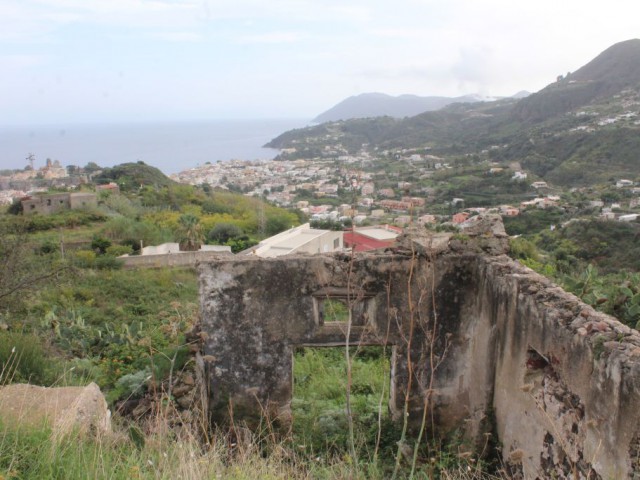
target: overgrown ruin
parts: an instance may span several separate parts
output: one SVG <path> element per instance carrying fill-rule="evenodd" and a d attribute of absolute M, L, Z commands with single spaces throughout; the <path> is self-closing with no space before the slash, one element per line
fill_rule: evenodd
<path fill-rule="evenodd" d="M 425 407 L 438 436 L 462 432 L 469 445 L 481 452 L 489 435 L 497 434 L 504 463 L 516 478 L 636 478 L 640 451 L 640 333 L 593 309 L 543 277 L 505 256 L 507 241 L 499 217 L 486 216 L 462 234 L 407 235 L 394 250 L 379 253 L 294 256 L 271 259 L 228 257 L 199 265 L 203 337 L 203 364 L 209 384 L 210 413 L 214 422 L 254 421 L 265 415 L 286 425 L 291 421 L 292 363 L 294 349 L 299 346 L 374 344 L 393 346 L 390 407 L 393 417 L 401 421 L 406 402 L 411 428 L 419 429 Z M 328 301 L 342 301 L 351 308 L 351 321 L 326 322 L 322 306 Z"/>

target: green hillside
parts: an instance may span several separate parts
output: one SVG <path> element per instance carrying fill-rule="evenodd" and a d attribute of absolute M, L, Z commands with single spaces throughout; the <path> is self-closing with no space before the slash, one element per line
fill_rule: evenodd
<path fill-rule="evenodd" d="M 130 191 L 145 185 L 155 186 L 156 187 L 173 185 L 176 183 L 165 175 L 157 168 L 148 165 L 140 161 L 136 163 L 125 163 L 109 168 L 104 168 L 99 175 L 94 176 L 93 180 L 99 184 L 105 184 L 111 182 L 117 183 L 123 191 Z"/>
<path fill-rule="evenodd" d="M 454 104 L 439 110 L 400 120 L 385 117 L 335 122 L 284 133 L 267 145 L 272 147 L 296 149 L 285 158 L 309 158 L 333 151 L 353 154 L 360 151 L 374 152 L 389 149 L 429 149 L 432 154 L 445 156 L 470 155 L 499 146 L 499 150 L 492 152 L 492 158 L 505 162 L 518 162 L 533 173 L 554 184 L 569 186 L 589 185 L 613 178 L 637 178 L 640 174 L 640 161 L 637 155 L 640 139 L 640 40 L 635 39 L 613 45 L 577 71 L 562 77 L 538 92 L 523 99 L 505 99 L 501 101 Z"/>

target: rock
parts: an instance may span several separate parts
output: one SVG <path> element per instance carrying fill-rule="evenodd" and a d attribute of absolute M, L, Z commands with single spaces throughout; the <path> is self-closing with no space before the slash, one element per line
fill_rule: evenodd
<path fill-rule="evenodd" d="M 184 385 L 188 385 L 192 386 L 195 385 L 195 381 L 192 375 L 190 374 L 185 374 L 182 379 L 182 383 L 186 384 Z"/>
<path fill-rule="evenodd" d="M 192 408 L 195 400 L 195 395 L 193 391 L 186 395 L 179 398 L 178 397 L 176 401 L 181 408 L 187 409 Z"/>
<path fill-rule="evenodd" d="M 174 388 L 173 387 L 172 393 L 174 397 L 179 398 L 185 395 L 192 390 L 192 386 L 186 385 L 180 385 Z"/>
<path fill-rule="evenodd" d="M 0 388 L 0 418 L 5 425 L 12 426 L 39 428 L 46 424 L 51 425 L 54 435 L 62 435 L 74 432 L 78 432 L 82 434 L 103 434 L 111 432 L 111 415 L 104 397 L 99 388 L 94 382 L 85 387 L 56 387 L 52 388 L 23 384 L 12 384 Z"/>
<path fill-rule="evenodd" d="M 142 399 L 134 409 L 131 413 L 132 417 L 138 419 L 149 413 L 152 407 L 151 402 L 147 399 Z"/>
<path fill-rule="evenodd" d="M 501 216 L 497 214 L 482 214 L 470 218 L 461 224 L 460 227 L 461 231 L 468 235 L 482 235 L 491 236 L 499 238 L 503 238 L 507 236 Z"/>

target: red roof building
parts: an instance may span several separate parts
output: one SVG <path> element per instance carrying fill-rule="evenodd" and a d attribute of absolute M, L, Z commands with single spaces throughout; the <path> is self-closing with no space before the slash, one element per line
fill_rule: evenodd
<path fill-rule="evenodd" d="M 357 252 L 386 248 L 394 246 L 396 237 L 402 232 L 402 228 L 386 225 L 371 227 L 365 227 L 354 230 L 344 231 L 344 242 L 345 248 L 351 248 Z"/>

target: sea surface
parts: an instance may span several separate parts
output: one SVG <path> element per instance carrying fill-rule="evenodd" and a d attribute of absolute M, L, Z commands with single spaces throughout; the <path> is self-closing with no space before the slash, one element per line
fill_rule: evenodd
<path fill-rule="evenodd" d="M 142 123 L 125 123 L 31 126 L 0 126 L 0 169 L 23 169 L 28 163 L 26 159 L 30 153 L 35 156 L 34 168 L 44 167 L 47 158 L 59 161 L 62 166 L 72 165 L 83 166 L 92 161 L 104 168 L 122 163 L 141 161 L 158 168 L 166 175 L 207 163 L 235 159 L 250 160 L 275 158 L 277 150 L 261 148 L 264 144 L 285 131 L 306 126 L 310 121 L 301 119 L 278 119 L 274 120 L 222 120 Z"/>

